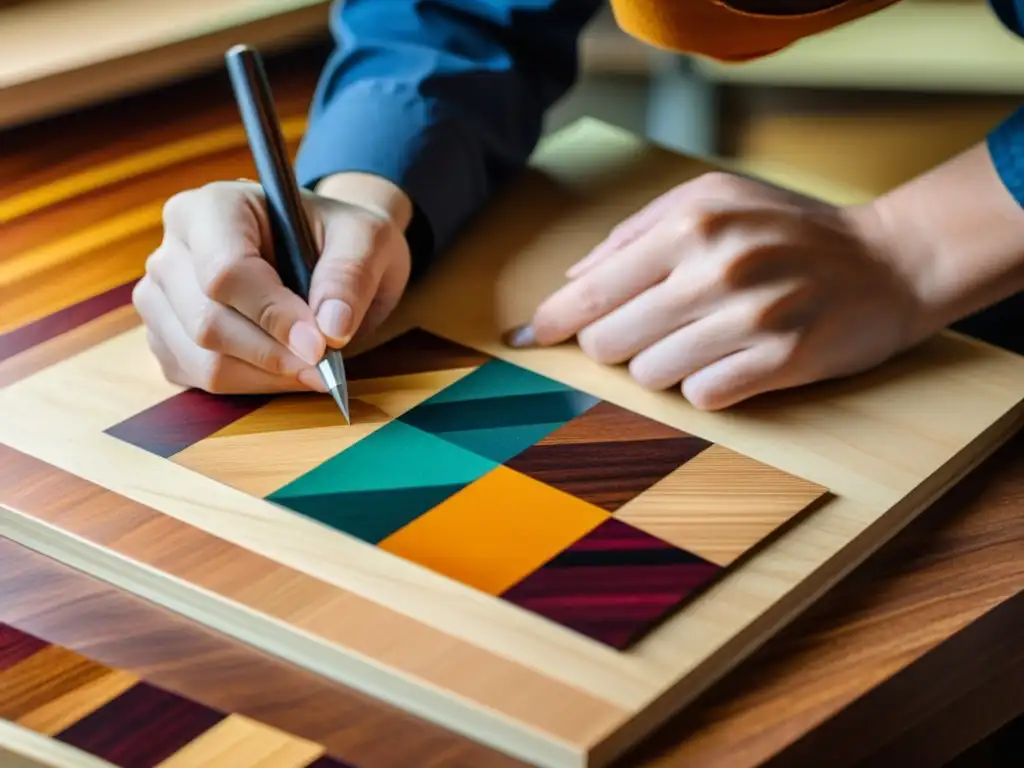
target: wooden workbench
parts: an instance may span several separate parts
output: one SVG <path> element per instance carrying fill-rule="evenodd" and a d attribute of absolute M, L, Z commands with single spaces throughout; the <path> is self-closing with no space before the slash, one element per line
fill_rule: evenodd
<path fill-rule="evenodd" d="M 940 765 L 1024 710 L 1024 562 L 1020 556 L 1024 532 L 1024 461 L 1019 437 L 807 614 L 627 760 L 627 764 L 754 766 L 769 763 L 811 765 L 901 764 Z M 0 622 L 16 628 L 19 647 L 95 667 L 101 665 L 122 681 L 138 678 L 185 698 L 196 711 L 211 707 L 235 715 L 240 734 L 259 730 L 252 720 L 302 740 L 354 765 L 505 765 L 508 759 L 269 657 L 6 541 L 0 543 Z M 0 180 L 5 195 L 28 190 L 145 148 L 171 144 L 200 131 L 215 136 L 218 129 L 235 130 L 233 108 L 221 78 L 179 85 L 173 93 L 153 94 L 5 134 Z M 103 207 L 109 212 L 130 209 L 222 175 L 224 159 L 214 151 L 174 173 L 153 173 L 121 187 L 115 176 L 103 183 Z M 298 55 L 272 68 L 284 114 L 302 114 L 320 61 Z M 82 228 L 95 221 L 68 222 L 58 206 L 20 223 L 14 235 L 45 248 L 48 232 Z M 119 269 L 138 271 L 160 231 L 143 227 L 107 257 Z M 81 270 L 83 295 L 92 295 L 125 277 L 101 266 L 77 263 L 71 255 L 67 263 Z M 116 126 L 131 119 L 134 133 L 122 137 Z M 190 105 L 188 114 L 174 113 L 173 101 Z M 49 246 L 67 248 L 70 240 L 53 238 Z M 3 296 L 10 308 L 19 296 Z M 48 282 L 40 273 L 38 290 Z"/>

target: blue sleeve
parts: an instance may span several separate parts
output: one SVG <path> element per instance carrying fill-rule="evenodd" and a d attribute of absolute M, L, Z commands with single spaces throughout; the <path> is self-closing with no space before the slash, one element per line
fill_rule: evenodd
<path fill-rule="evenodd" d="M 1006 188 L 1020 205 L 1024 207 L 1024 107 L 1021 107 L 998 125 L 987 137 L 987 146 L 995 168 Z M 988 0 L 990 7 L 1003 25 L 1012 33 L 1024 39 L 1024 0 Z"/>
<path fill-rule="evenodd" d="M 301 145 L 295 169 L 301 186 L 311 187 L 328 174 L 347 171 L 368 172 L 392 180 L 410 196 L 416 209 L 408 233 L 417 271 L 439 250 L 444 249 L 467 221 L 487 203 L 502 184 L 524 167 L 541 134 L 545 112 L 576 82 L 578 37 L 603 0 L 344 0 L 331 6 L 331 30 L 336 46 L 320 78 L 310 110 L 309 127 Z"/>

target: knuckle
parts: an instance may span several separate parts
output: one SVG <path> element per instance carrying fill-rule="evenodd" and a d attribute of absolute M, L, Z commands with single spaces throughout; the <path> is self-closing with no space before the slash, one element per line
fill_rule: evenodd
<path fill-rule="evenodd" d="M 165 279 L 169 266 L 169 259 L 172 258 L 166 245 L 162 245 L 150 253 L 147 258 L 144 267 L 144 275 L 148 276 L 152 282 L 157 286 L 163 287 Z"/>
<path fill-rule="evenodd" d="M 134 308 L 141 314 L 148 305 L 152 289 L 152 283 L 150 277 L 144 276 L 133 286 L 131 297 Z"/>
<path fill-rule="evenodd" d="M 628 367 L 628 371 L 630 375 L 638 385 L 645 389 L 652 390 L 663 389 L 656 370 L 642 357 L 637 357 L 631 360 Z"/>
<path fill-rule="evenodd" d="M 214 302 L 227 303 L 232 291 L 232 286 L 238 282 L 241 265 L 240 261 L 230 257 L 221 259 L 207 270 L 202 270 L 198 277 L 201 289 L 206 296 Z"/>
<path fill-rule="evenodd" d="M 582 315 L 586 317 L 596 317 L 602 315 L 607 308 L 608 304 L 607 292 L 594 280 L 581 279 L 577 284 L 575 290 L 574 303 Z"/>
<path fill-rule="evenodd" d="M 720 233 L 727 224 L 730 218 L 727 212 L 700 206 L 694 213 L 690 223 L 693 232 L 705 240 L 710 240 Z"/>
<path fill-rule="evenodd" d="M 180 191 L 170 196 L 165 202 L 162 209 L 163 221 L 166 228 L 171 228 L 178 222 L 187 220 L 190 212 L 195 209 L 197 205 L 201 204 L 203 197 L 203 193 L 199 187 Z"/>
<path fill-rule="evenodd" d="M 315 295 L 317 303 L 328 298 L 339 298 L 353 305 L 365 303 L 373 298 L 377 284 L 373 266 L 368 259 L 348 259 L 340 258 L 323 260 L 318 264 L 314 279 L 316 287 Z"/>
<path fill-rule="evenodd" d="M 736 190 L 739 179 L 735 175 L 722 171 L 710 171 L 701 175 L 695 182 L 703 188 L 710 191 L 723 192 L 730 192 Z"/>
<path fill-rule="evenodd" d="M 226 358 L 218 353 L 205 356 L 194 376 L 194 385 L 211 394 L 228 394 L 225 385 L 224 371 Z"/>
<path fill-rule="evenodd" d="M 217 350 L 223 345 L 223 333 L 224 311 L 217 305 L 210 301 L 196 316 L 193 329 L 193 339 L 197 345 L 208 350 Z"/>
<path fill-rule="evenodd" d="M 692 379 L 686 379 L 681 382 L 680 389 L 683 396 L 696 410 L 708 412 L 720 409 L 721 398 L 712 386 L 701 383 Z"/>
<path fill-rule="evenodd" d="M 258 308 L 256 318 L 257 325 L 268 334 L 275 338 L 282 338 L 291 326 L 293 321 L 292 315 L 287 308 L 272 300 L 267 300 Z"/>
<path fill-rule="evenodd" d="M 603 365 L 609 365 L 621 362 L 621 358 L 614 339 L 607 333 L 595 328 L 585 328 L 577 334 L 577 343 L 585 355 L 596 362 Z"/>
<path fill-rule="evenodd" d="M 275 375 L 280 375 L 286 372 L 285 362 L 283 356 L 278 352 L 274 350 L 261 350 L 255 354 L 255 365 L 268 373 Z"/>

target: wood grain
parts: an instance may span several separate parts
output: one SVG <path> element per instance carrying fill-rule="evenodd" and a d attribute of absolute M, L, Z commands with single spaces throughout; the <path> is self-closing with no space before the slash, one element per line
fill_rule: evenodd
<path fill-rule="evenodd" d="M 32 635 L 36 654 L 48 643 L 61 647 L 61 653 L 87 667 L 109 669 L 106 679 L 141 680 L 226 714 L 198 749 L 213 751 L 239 733 L 253 734 L 269 745 L 268 729 L 277 744 L 287 735 L 307 744 L 321 745 L 335 758 L 361 768 L 404 768 L 409 765 L 508 768 L 519 764 L 506 757 L 252 649 L 30 551 L 0 537 L 0 556 L 6 567 L 0 574 L 0 621 Z M 226 766 L 241 767 L 248 752 L 243 744 L 227 753 Z"/>
<path fill-rule="evenodd" d="M 141 319 L 133 306 L 123 306 L 112 310 L 61 334 L 40 342 L 26 350 L 0 361 L 0 388 L 29 376 L 59 361 L 89 349 L 98 344 L 142 324 Z"/>
<path fill-rule="evenodd" d="M 585 739 L 589 733 L 621 718 L 623 711 L 610 702 L 585 693 L 437 631 L 317 579 L 194 528 L 0 444 L 0 503 L 112 550 L 125 557 L 160 570 L 240 606 L 277 618 L 312 636 L 375 658 L 445 690 L 488 703 L 488 707 L 507 716 L 531 720 L 567 739 Z M 400 629 L 401 635 L 416 642 L 379 647 L 379 637 Z M 453 668 L 446 660 L 459 659 Z"/>
<path fill-rule="evenodd" d="M 117 112 L 100 110 L 93 113 L 74 116 L 58 129 L 56 125 L 41 126 L 32 133 L 4 134 L 5 148 L 13 147 L 17 150 L 6 155 L 0 166 L 0 176 L 5 179 L 5 190 L 31 190 L 39 179 L 57 180 L 71 170 L 83 170 L 101 161 L 141 151 L 157 142 L 179 137 L 181 131 L 194 131 L 215 128 L 218 120 L 232 120 L 231 103 L 219 84 L 210 85 L 208 81 L 206 86 L 198 88 L 193 84 L 178 88 L 175 93 L 186 93 L 197 107 L 186 115 L 175 114 L 166 93 L 154 98 L 135 100 L 126 105 L 119 105 Z M 784 707 L 768 708 L 759 715 L 771 724 L 762 732 L 756 730 L 765 754 L 780 748 L 779 744 L 815 728 L 819 721 L 814 717 L 828 718 L 828 713 L 844 706 L 843 696 L 833 697 L 823 704 L 811 694 L 804 694 L 803 703 L 797 712 Z M 862 646 L 842 645 L 842 639 L 851 636 L 871 647 L 871 642 L 881 643 L 885 633 L 874 635 L 855 632 L 864 622 L 855 622 L 853 626 L 828 636 L 829 648 L 845 649 L 845 658 L 837 660 L 830 651 L 828 661 L 819 666 L 809 663 L 816 675 L 828 675 L 831 668 L 837 681 L 849 676 L 849 665 L 857 665 L 863 657 L 865 668 L 871 672 L 857 678 L 867 689 L 879 683 L 880 678 L 871 667 L 873 657 L 869 652 L 865 657 Z M 724 759 L 729 753 L 729 745 L 750 731 L 750 723 L 732 711 L 721 714 L 724 724 L 719 731 L 708 725 L 701 729 L 719 733 L 720 740 L 701 759 Z M 47 239 L 50 223 L 59 224 L 61 208 L 67 203 L 54 202 L 31 217 L 34 243 L 44 243 Z M 949 606 L 947 617 L 955 613 L 956 619 L 939 622 L 928 642 L 938 643 L 939 639 L 968 625 L 979 614 Z M 314 67 L 304 70 L 288 70 L 298 87 L 281 95 L 297 104 L 295 115 L 304 109 L 309 86 L 316 71 Z M 957 413 L 950 413 L 948 423 L 940 419 L 932 425 L 930 437 L 942 442 L 957 428 Z M 884 667 L 881 677 L 891 674 L 898 678 L 908 657 L 921 653 L 927 644 L 911 643 L 911 648 L 893 664 Z M 782 689 L 770 689 L 766 697 L 788 696 L 787 681 L 793 685 L 790 675 L 799 680 L 802 673 L 801 665 L 795 665 L 780 676 Z M 119 196 L 129 205 L 143 202 L 134 197 L 136 181 L 130 181 L 110 188 L 109 194 Z M 887 479 L 898 483 L 906 457 L 888 455 L 883 445 L 879 459 L 893 464 Z M 133 120 L 133 132 L 119 135 L 109 127 L 114 119 Z M 934 565 L 934 556 L 923 555 L 920 559 L 912 559 L 915 568 L 926 574 Z M 975 561 L 975 567 L 983 571 L 997 561 L 1001 550 L 997 547 L 995 551 L 983 553 L 992 558 Z M 919 593 L 909 590 L 915 597 L 906 597 L 911 603 L 916 598 L 935 607 L 925 580 Z M 909 386 L 904 397 L 896 392 L 909 411 L 913 413 L 915 388 Z M 952 560 L 974 551 L 969 544 L 963 543 L 964 549 L 952 548 L 956 557 L 950 555 Z M 891 616 L 893 608 L 886 613 L 885 594 L 874 596 L 883 615 Z M 904 634 L 912 636 L 919 627 L 909 620 L 904 626 Z M 93 291 L 82 298 L 100 291 L 83 284 L 71 287 L 69 292 L 80 290 Z M 804 648 L 802 643 L 794 641 L 798 648 L 796 654 L 806 666 L 809 660 L 801 654 Z M 944 362 L 941 350 L 931 350 L 936 354 L 932 362 Z M 863 405 L 854 398 L 847 405 L 859 408 Z M 869 410 L 860 414 L 870 419 L 878 417 Z M 516 303 L 502 305 L 514 313 Z M 152 180 L 157 177 L 139 177 L 158 187 Z M 1002 582 L 1000 587 L 1011 592 L 1013 588 Z M 755 407 L 750 415 L 757 419 L 758 411 Z M 797 697 L 802 696 L 800 686 L 796 684 Z M 1002 597 L 993 597 L 995 601 L 1005 600 L 1006 591 Z M 177 190 L 167 185 L 166 194 Z M 845 695 L 851 690 L 839 685 Z M 542 207 L 544 199 L 544 190 L 540 189 Z M 870 494 L 872 490 L 870 484 L 864 488 Z M 814 716 L 802 719 L 808 711 Z M 734 717 L 739 724 L 731 727 Z M 752 690 L 760 690 L 755 683 Z M 200 169 L 203 164 L 192 164 Z M 210 98 L 211 93 L 221 95 Z M 899 701 L 897 697 L 886 701 Z M 16 138 L 20 143 L 11 143 Z"/>
<path fill-rule="evenodd" d="M 1024 712 L 1024 638 L 1024 434 L 1020 434 L 829 594 L 828 598 L 773 639 L 629 759 L 631 763 L 679 768 L 722 766 L 783 768 L 828 766 L 909 765 L 937 768 Z"/>

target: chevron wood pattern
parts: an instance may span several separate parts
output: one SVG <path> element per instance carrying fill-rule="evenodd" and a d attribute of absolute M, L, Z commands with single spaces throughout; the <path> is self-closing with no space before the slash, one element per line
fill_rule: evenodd
<path fill-rule="evenodd" d="M 654 530 L 663 524 L 643 500 L 644 493 L 710 448 L 710 442 L 634 413 L 558 381 L 417 328 L 351 359 L 353 429 L 341 426 L 322 398 L 290 399 L 283 416 L 261 414 L 271 398 L 215 397 L 196 391 L 184 391 L 106 429 L 107 434 L 166 459 L 188 450 L 184 465 L 250 492 L 264 486 L 267 451 L 273 449 L 262 430 L 280 442 L 280 429 L 265 426 L 286 417 L 288 433 L 317 432 L 322 453 L 304 454 L 309 466 L 289 462 L 289 481 L 264 498 L 329 527 L 512 603 L 618 649 L 626 649 L 719 575 L 722 568 L 691 552 L 681 526 L 673 526 L 671 543 L 632 525 L 631 518 Z M 760 484 L 786 499 L 773 521 L 743 530 L 765 537 L 825 494 L 822 488 L 750 459 L 733 463 L 738 475 L 717 471 L 710 497 L 714 500 L 745 481 L 741 473 L 754 472 Z M 620 544 L 621 567 L 561 568 L 588 551 L 587 562 L 613 555 Z M 427 378 L 441 386 L 417 403 L 408 396 L 409 380 Z M 567 581 L 567 574 L 581 574 L 568 594 L 536 595 L 541 586 Z M 687 486 L 673 477 L 670 488 L 682 487 L 666 504 L 679 511 Z M 754 497 L 737 512 L 765 521 Z M 589 605 L 590 619 L 583 621 L 565 608 L 571 603 L 577 609 Z M 641 561 L 652 557 L 673 567 L 641 567 Z M 753 536 L 740 544 L 740 555 L 759 543 Z M 624 505 L 622 519 L 606 519 Z M 240 451 L 242 434 L 250 449 Z"/>

